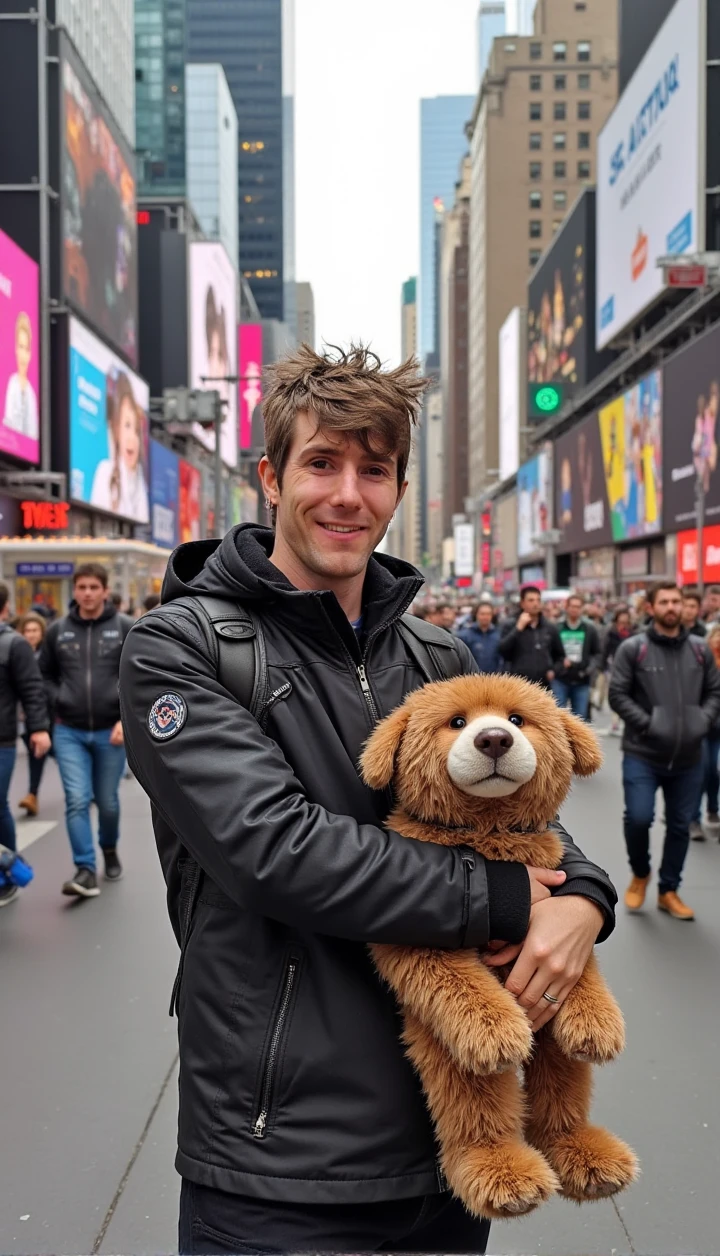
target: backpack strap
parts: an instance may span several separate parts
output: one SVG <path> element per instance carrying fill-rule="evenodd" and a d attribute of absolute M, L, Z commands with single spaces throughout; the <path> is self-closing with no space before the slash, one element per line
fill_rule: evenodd
<path fill-rule="evenodd" d="M 409 614 L 404 614 L 398 623 L 398 630 L 403 640 L 426 682 L 450 679 L 461 674 L 463 670 L 457 644 L 453 636 L 445 630 Z"/>
<path fill-rule="evenodd" d="M 267 668 L 264 639 L 259 622 L 246 608 L 234 602 L 205 595 L 199 595 L 187 600 L 200 610 L 200 620 L 213 656 L 217 662 L 217 674 L 220 682 L 240 704 L 258 718 L 263 704 Z"/>

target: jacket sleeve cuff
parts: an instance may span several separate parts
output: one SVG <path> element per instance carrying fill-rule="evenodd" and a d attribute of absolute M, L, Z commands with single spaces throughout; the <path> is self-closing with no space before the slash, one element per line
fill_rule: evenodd
<path fill-rule="evenodd" d="M 573 895 L 581 896 L 595 903 L 600 909 L 604 917 L 604 923 L 597 937 L 597 942 L 603 942 L 608 938 L 615 928 L 615 918 L 614 903 L 601 883 L 589 879 L 573 878 L 553 891 L 553 897 Z"/>
<path fill-rule="evenodd" d="M 530 879 L 524 864 L 486 860 L 486 871 L 488 891 L 489 941 L 501 940 L 508 943 L 518 943 L 523 941 L 528 931 L 531 899 Z"/>

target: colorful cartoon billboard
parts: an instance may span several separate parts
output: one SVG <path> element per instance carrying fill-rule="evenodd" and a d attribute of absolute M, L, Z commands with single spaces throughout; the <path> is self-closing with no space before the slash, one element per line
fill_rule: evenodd
<path fill-rule="evenodd" d="M 520 558 L 533 554 L 543 548 L 539 538 L 552 527 L 552 502 L 553 492 L 552 469 L 552 447 L 549 446 L 534 458 L 519 468 L 517 475 L 518 528 L 517 550 Z"/>
<path fill-rule="evenodd" d="M 39 406 L 39 360 L 40 356 L 39 321 L 38 266 L 14 242 L 10 237 L 0 230 L 0 407 L 0 451 L 34 464 L 39 463 L 40 449 Z"/>
<path fill-rule="evenodd" d="M 612 539 L 616 542 L 653 535 L 662 530 L 662 376 L 659 370 L 647 376 L 599 411 L 599 419 L 603 461 L 612 531 Z"/>

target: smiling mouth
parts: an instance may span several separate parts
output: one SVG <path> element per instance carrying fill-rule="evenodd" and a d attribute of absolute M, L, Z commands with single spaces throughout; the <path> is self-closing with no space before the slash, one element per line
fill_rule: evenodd
<path fill-rule="evenodd" d="M 321 523 L 318 525 L 326 531 L 336 535 L 351 535 L 363 532 L 368 529 L 360 525 L 353 525 L 349 526 L 334 524 Z"/>

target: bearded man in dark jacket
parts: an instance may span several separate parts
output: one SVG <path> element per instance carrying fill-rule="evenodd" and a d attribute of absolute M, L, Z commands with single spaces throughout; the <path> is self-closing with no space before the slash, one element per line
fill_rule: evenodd
<path fill-rule="evenodd" d="M 469 1216 L 447 1192 L 424 1099 L 400 1041 L 401 1024 L 392 994 L 379 983 L 367 950 L 370 941 L 450 949 L 504 944 L 488 963 L 516 962 L 507 983 L 537 1029 L 549 1019 L 578 979 L 595 942 L 612 930 L 615 893 L 605 874 L 589 862 L 560 828 L 566 854 L 560 873 L 463 857 L 462 850 L 414 842 L 382 828 L 390 800 L 366 788 L 357 771 L 361 748 L 376 723 L 428 678 L 407 638 L 408 623 L 425 639 L 429 657 L 452 657 L 456 673 L 476 670 L 468 648 L 443 630 L 403 618 L 422 584 L 413 567 L 375 552 L 403 495 L 411 436 L 424 384 L 413 361 L 389 372 L 364 348 L 322 357 L 306 347 L 274 366 L 264 404 L 267 454 L 259 468 L 275 528 L 236 527 L 221 541 L 184 545 L 172 557 L 161 604 L 130 631 L 121 663 L 121 700 L 129 760 L 152 802 L 156 839 L 168 886 L 169 911 L 182 950 L 176 990 L 180 1043 L 179 1171 L 181 1175 L 180 1253 L 373 1250 L 485 1251 L 488 1225 Z M 250 611 L 263 648 L 252 714 L 222 682 L 193 598 L 201 593 Z"/>

